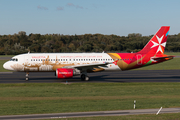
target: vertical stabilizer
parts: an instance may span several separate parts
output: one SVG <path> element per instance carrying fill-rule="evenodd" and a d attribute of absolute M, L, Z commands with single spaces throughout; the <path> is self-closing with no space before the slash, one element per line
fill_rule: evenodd
<path fill-rule="evenodd" d="M 157 55 L 162 55 L 164 53 L 164 49 L 165 49 L 167 39 L 170 27 L 171 26 L 162 26 L 158 31 L 151 39 L 142 50 L 137 53 L 142 54 L 152 54 L 156 56 Z"/>

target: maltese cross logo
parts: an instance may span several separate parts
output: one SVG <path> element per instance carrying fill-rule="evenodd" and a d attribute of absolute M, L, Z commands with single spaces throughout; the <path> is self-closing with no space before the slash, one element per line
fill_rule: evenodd
<path fill-rule="evenodd" d="M 166 46 L 166 42 L 162 43 L 162 42 L 164 35 L 161 37 L 159 38 L 156 34 L 156 37 L 158 41 L 158 43 L 153 41 L 152 40 L 153 46 L 150 48 L 153 48 L 157 46 L 158 46 L 158 48 L 156 52 L 157 54 L 158 52 L 159 50 L 162 54 L 164 51 L 163 52 L 164 48 L 162 48 Z"/>

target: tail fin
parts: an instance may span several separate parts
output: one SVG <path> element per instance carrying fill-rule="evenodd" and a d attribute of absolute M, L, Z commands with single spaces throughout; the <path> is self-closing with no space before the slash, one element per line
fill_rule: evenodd
<path fill-rule="evenodd" d="M 142 50 L 137 53 L 141 54 L 145 54 L 149 53 L 150 54 L 154 54 L 156 57 L 156 55 L 160 55 L 164 53 L 164 51 L 166 44 L 167 39 L 170 27 L 171 26 L 162 26 L 158 31 L 151 39 Z"/>

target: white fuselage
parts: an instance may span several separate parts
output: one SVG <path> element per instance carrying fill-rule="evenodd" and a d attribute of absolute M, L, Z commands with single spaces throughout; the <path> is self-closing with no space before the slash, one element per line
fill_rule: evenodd
<path fill-rule="evenodd" d="M 120 68 L 116 65 L 111 62 L 113 62 L 115 61 L 106 53 L 28 53 L 26 54 L 22 54 L 15 56 L 9 61 L 4 64 L 3 67 L 6 69 L 14 71 L 56 71 L 57 68 L 67 67 L 81 65 L 85 65 L 99 63 L 100 63 L 110 62 L 113 64 L 108 64 L 106 67 L 101 67 L 103 66 L 99 67 L 102 68 L 107 71 L 108 70 L 120 70 Z"/>

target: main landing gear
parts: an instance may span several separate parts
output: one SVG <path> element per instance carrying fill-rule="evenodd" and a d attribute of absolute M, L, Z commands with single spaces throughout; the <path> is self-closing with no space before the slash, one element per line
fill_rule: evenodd
<path fill-rule="evenodd" d="M 24 80 L 28 81 L 29 79 L 29 72 L 26 72 L 26 79 Z"/>
<path fill-rule="evenodd" d="M 88 76 L 85 74 L 81 74 L 81 80 L 84 81 L 88 81 L 89 80 L 89 76 Z"/>

